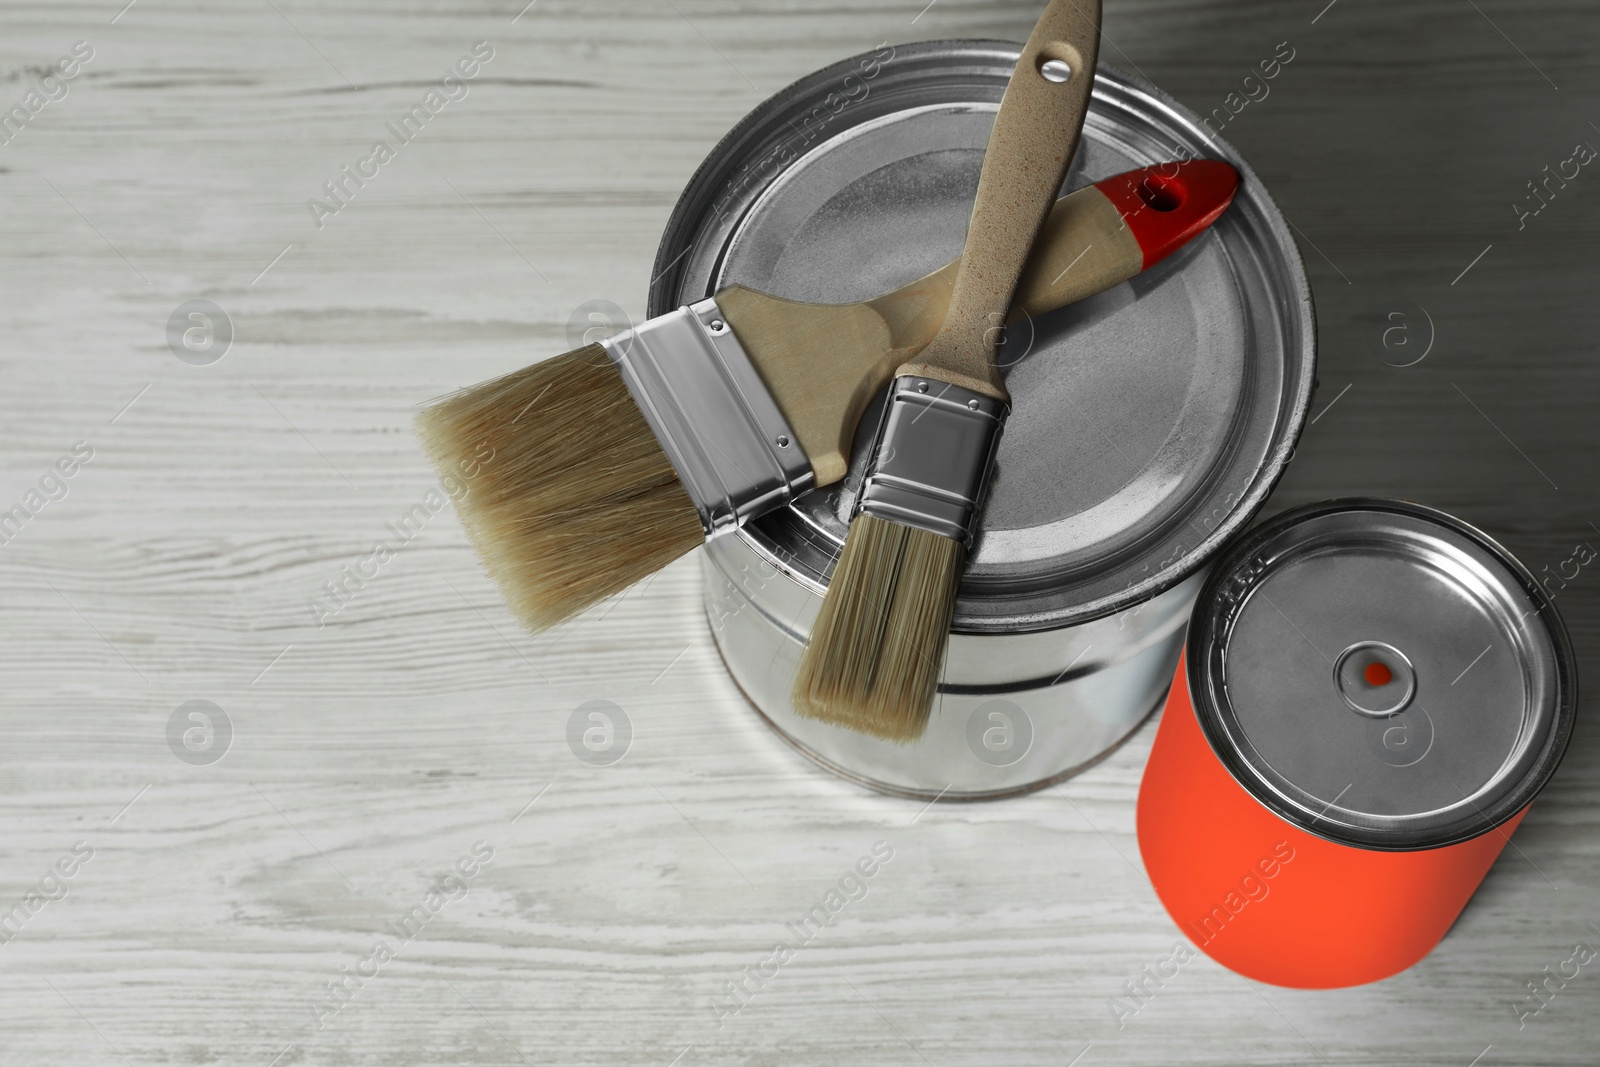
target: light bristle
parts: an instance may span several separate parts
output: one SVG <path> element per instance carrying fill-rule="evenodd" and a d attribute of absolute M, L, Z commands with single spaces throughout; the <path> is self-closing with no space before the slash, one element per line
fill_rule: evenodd
<path fill-rule="evenodd" d="M 419 414 L 416 427 L 427 451 L 449 486 L 456 482 L 455 506 L 471 539 L 513 610 L 532 631 L 547 629 L 654 572 L 703 543 L 705 533 L 693 504 L 605 349 L 594 344 L 454 394 Z"/>
<path fill-rule="evenodd" d="M 965 551 L 955 540 L 864 514 L 854 518 L 799 668 L 792 698 L 797 713 L 898 742 L 916 741 L 926 728 L 947 644 Z"/>

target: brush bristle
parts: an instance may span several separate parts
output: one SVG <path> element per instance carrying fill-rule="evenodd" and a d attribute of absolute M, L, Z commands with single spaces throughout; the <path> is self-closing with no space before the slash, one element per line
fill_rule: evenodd
<path fill-rule="evenodd" d="M 535 632 L 554 625 L 667 565 L 703 542 L 704 532 L 695 507 L 608 355 L 594 344 L 455 394 L 420 413 L 416 427 L 427 451 L 449 486 L 456 481 L 455 506 L 471 539 L 514 612 Z"/>
<path fill-rule="evenodd" d="M 947 644 L 965 551 L 955 540 L 862 513 L 853 520 L 801 663 L 793 694 L 794 708 L 802 715 L 898 742 L 915 741 L 926 729 Z"/>

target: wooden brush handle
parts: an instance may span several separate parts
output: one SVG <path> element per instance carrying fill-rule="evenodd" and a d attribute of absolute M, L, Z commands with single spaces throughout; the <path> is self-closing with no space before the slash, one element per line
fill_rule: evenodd
<path fill-rule="evenodd" d="M 1040 231 L 1015 290 L 1008 321 L 1041 314 L 1097 294 L 1136 275 L 1147 266 L 1147 253 L 1115 204 L 1095 185 L 1057 200 Z M 944 267 L 868 303 L 889 325 L 898 357 L 880 372 L 885 381 L 895 368 L 929 344 L 942 326 L 960 260 L 953 260 Z"/>
<path fill-rule="evenodd" d="M 1093 185 L 1058 201 L 1043 224 L 1014 293 L 1010 319 L 1042 314 L 1104 291 L 1140 273 L 1146 265 L 1145 253 L 1136 235 L 1115 204 Z"/>
<path fill-rule="evenodd" d="M 996 343 L 1029 252 L 1060 187 L 1075 150 L 1087 110 L 1097 58 L 1100 0 L 1051 0 L 1023 51 L 1000 104 L 985 156 L 965 247 L 944 323 L 931 344 L 898 372 L 929 377 L 1009 401 L 994 358 Z M 1056 73 L 1063 62 L 1070 73 L 1063 82 Z"/>

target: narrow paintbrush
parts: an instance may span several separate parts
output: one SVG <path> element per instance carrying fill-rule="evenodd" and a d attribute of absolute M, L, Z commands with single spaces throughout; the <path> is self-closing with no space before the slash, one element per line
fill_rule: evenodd
<path fill-rule="evenodd" d="M 546 628 L 643 578 L 713 536 L 785 503 L 799 492 L 843 478 L 856 425 L 867 404 L 911 353 L 930 342 L 942 322 L 956 273 L 955 263 L 882 297 L 850 305 L 805 305 L 737 287 L 606 340 L 455 394 L 420 414 L 418 430 L 434 463 L 465 485 L 455 504 L 476 547 L 515 611 L 532 630 Z M 1230 204 L 1238 175 L 1226 162 L 1190 160 L 1121 174 L 1057 200 L 1018 288 L 1015 313 L 1037 315 L 1105 290 L 1150 266 L 1204 230 Z"/>
<path fill-rule="evenodd" d="M 792 701 L 799 713 L 893 740 L 910 741 L 922 735 L 934 697 L 967 550 L 971 545 L 1010 401 L 995 361 L 996 343 L 1020 275 L 1077 145 L 1090 95 L 1099 37 L 1099 0 L 1051 0 L 1025 47 L 1005 93 L 988 144 L 966 241 L 944 321 L 931 344 L 898 369 L 846 541 L 799 668 Z"/>

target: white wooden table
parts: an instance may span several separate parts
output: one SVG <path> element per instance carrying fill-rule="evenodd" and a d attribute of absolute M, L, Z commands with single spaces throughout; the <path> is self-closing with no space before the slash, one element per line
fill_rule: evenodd
<path fill-rule="evenodd" d="M 683 183 L 723 130 L 794 77 L 887 40 L 1026 36 L 1037 3 L 716 0 L 487 0 L 476 5 L 230 0 L 78 0 L 0 11 L 0 107 L 25 106 L 0 153 L 4 345 L 0 508 L 26 511 L 0 557 L 0 930 L 0 1062 L 7 1064 L 1273 1064 L 1596 1064 L 1600 963 L 1587 967 L 1519 1030 L 1525 982 L 1600 938 L 1600 736 L 1583 721 L 1563 768 L 1448 939 L 1413 971 L 1366 989 L 1311 993 L 1256 986 L 1200 957 L 1118 1027 L 1110 1002 L 1180 938 L 1142 873 L 1132 807 L 1153 729 L 1062 788 L 999 804 L 933 807 L 872 795 L 812 768 L 761 727 L 722 670 L 697 604 L 697 561 L 683 561 L 597 618 L 532 640 L 501 605 L 448 509 L 432 516 L 337 614 L 319 619 L 314 600 L 426 497 L 434 480 L 408 428 L 419 402 L 567 347 L 567 317 L 590 298 L 641 313 L 656 239 Z M 1600 63 L 1593 14 L 1548 1 L 1109 3 L 1104 56 L 1208 112 L 1286 39 L 1296 59 L 1226 126 L 1299 230 L 1318 299 L 1323 353 L 1318 411 L 1271 509 L 1345 493 L 1412 496 L 1485 525 L 1538 571 L 1600 536 L 1596 428 L 1600 175 L 1584 169 L 1519 229 L 1512 203 L 1583 140 L 1600 146 Z M 880 840 L 893 850 L 868 890 L 719 1028 L 723 991 Z M 494 51 L 475 79 L 319 228 L 308 205 L 481 40 Z M 624 707 L 634 733 L 625 759 L 587 766 L 567 746 L 568 715 L 592 698 Z M 232 347 L 206 366 L 177 359 L 165 332 L 176 308 L 199 299 L 224 309 Z M 1585 567 L 1558 599 L 1590 678 L 1600 636 L 1600 568 Z M 190 700 L 221 708 L 210 742 L 169 745 L 168 722 Z M 35 111 L 25 95 L 80 40 L 93 55 Z"/>

